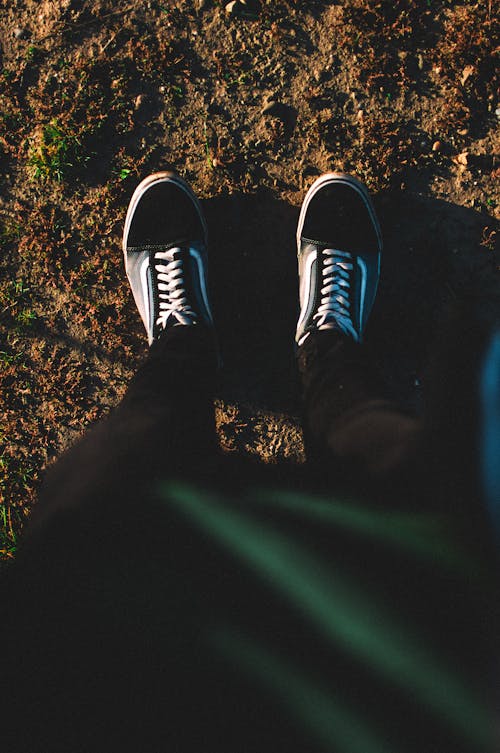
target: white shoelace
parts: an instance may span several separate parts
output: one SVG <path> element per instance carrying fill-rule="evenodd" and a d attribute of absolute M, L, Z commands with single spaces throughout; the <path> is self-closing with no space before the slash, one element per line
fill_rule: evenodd
<path fill-rule="evenodd" d="M 349 294 L 350 290 L 350 273 L 353 268 L 352 256 L 347 252 L 331 249 L 324 249 L 322 253 L 323 268 L 322 272 L 324 285 L 321 289 L 321 302 L 316 313 L 313 318 L 316 322 L 318 329 L 329 329 L 335 325 L 358 341 L 358 336 L 355 330 L 351 319 Z"/>
<path fill-rule="evenodd" d="M 159 296 L 159 315 L 156 321 L 157 326 L 165 328 L 170 317 L 174 317 L 178 324 L 186 325 L 193 324 L 196 319 L 196 314 L 191 307 L 187 299 L 184 278 L 183 260 L 174 256 L 182 251 L 178 246 L 165 251 L 157 252 L 154 258 L 160 262 L 168 262 L 164 264 L 155 264 L 155 269 L 157 273 Z"/>

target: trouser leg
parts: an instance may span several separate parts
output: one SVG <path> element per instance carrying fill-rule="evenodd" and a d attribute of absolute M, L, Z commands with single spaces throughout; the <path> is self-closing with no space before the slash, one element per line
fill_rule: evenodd
<path fill-rule="evenodd" d="M 403 469 L 412 464 L 418 443 L 420 426 L 416 419 L 406 414 L 388 398 L 381 380 L 363 347 L 339 332 L 330 330 L 312 333 L 298 351 L 298 364 L 304 390 L 304 413 L 303 422 L 306 451 L 309 460 L 320 465 L 329 479 L 332 475 L 338 480 L 363 482 L 384 481 L 393 475 L 404 473 Z"/>
<path fill-rule="evenodd" d="M 133 379 L 121 403 L 110 416 L 89 430 L 80 441 L 62 456 L 48 472 L 31 525 L 31 531 L 35 530 L 56 511 L 76 509 L 88 500 L 120 505 L 120 498 L 137 496 L 137 502 L 161 478 L 170 475 L 188 475 L 193 478 L 208 468 L 216 450 L 216 439 L 213 400 L 216 360 L 211 333 L 201 326 L 187 327 L 178 326 L 170 329 L 152 345 L 147 359 Z"/>

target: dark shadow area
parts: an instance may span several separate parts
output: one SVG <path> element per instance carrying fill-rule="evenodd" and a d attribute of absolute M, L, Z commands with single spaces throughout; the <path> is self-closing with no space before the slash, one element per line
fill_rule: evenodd
<path fill-rule="evenodd" d="M 381 278 L 378 296 L 368 328 L 366 340 L 380 364 L 395 396 L 412 408 L 420 409 L 428 371 L 429 361 L 442 320 L 447 311 L 457 303 L 462 295 L 477 291 L 477 306 L 481 304 L 481 298 L 494 293 L 494 288 L 500 289 L 494 254 L 484 246 L 484 229 L 492 220 L 477 212 L 444 201 L 424 198 L 411 194 L 392 192 L 378 196 L 377 204 L 384 240 L 384 252 Z M 489 289 L 481 288 L 481 279 L 485 274 L 489 281 Z"/>
<path fill-rule="evenodd" d="M 295 235 L 299 209 L 275 198 L 271 191 L 263 190 L 252 196 L 237 194 L 203 201 L 210 230 L 210 278 L 216 320 L 224 363 L 220 390 L 222 399 L 248 402 L 266 409 L 300 413 L 300 401 L 294 354 L 294 338 L 298 305 Z M 425 385 L 428 360 L 444 311 L 486 271 L 496 286 L 494 253 L 484 246 L 483 230 L 492 221 L 477 212 L 439 200 L 426 199 L 409 193 L 391 192 L 375 197 L 384 239 L 383 264 L 378 296 L 366 334 L 366 344 L 383 373 L 395 397 L 410 409 L 420 409 Z"/>
<path fill-rule="evenodd" d="M 210 238 L 210 276 L 216 322 L 219 334 L 224 364 L 221 387 L 224 398 L 231 400 L 244 400 L 274 409 L 293 409 L 298 400 L 293 349 L 293 338 L 298 304 L 294 236 L 298 213 L 297 209 L 278 199 L 269 191 L 262 191 L 253 196 L 234 195 L 214 198 L 203 202 L 209 226 Z"/>

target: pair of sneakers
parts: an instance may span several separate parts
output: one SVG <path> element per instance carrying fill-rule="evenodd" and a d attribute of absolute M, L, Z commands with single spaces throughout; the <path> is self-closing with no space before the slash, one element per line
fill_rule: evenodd
<path fill-rule="evenodd" d="M 297 231 L 300 312 L 296 332 L 296 343 L 302 346 L 311 332 L 335 328 L 360 343 L 374 301 L 379 278 L 382 243 L 379 223 L 366 187 L 352 176 L 338 173 L 327 173 L 318 178 L 309 189 L 302 204 Z M 123 240 L 125 264 L 135 301 L 146 329 L 150 345 L 171 327 L 201 324 L 213 328 L 213 321 L 207 283 L 207 226 L 200 203 L 188 183 L 172 172 L 159 172 L 146 177 L 135 190 L 127 211 Z"/>

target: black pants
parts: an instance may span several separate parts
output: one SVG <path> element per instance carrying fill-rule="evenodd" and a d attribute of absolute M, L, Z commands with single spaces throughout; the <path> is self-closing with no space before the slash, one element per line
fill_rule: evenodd
<path fill-rule="evenodd" d="M 74 508 L 98 497 L 104 501 L 125 495 L 142 493 L 145 487 L 166 476 L 180 476 L 198 479 L 224 475 L 224 460 L 218 451 L 213 403 L 216 375 L 216 361 L 212 338 L 203 328 L 176 327 L 169 330 L 163 338 L 153 344 L 147 360 L 133 379 L 123 400 L 109 418 L 89 430 L 83 439 L 58 460 L 47 476 L 40 502 L 33 516 L 32 531 L 57 510 Z M 371 488 L 407 473 L 416 455 L 420 428 L 417 420 L 405 414 L 386 397 L 384 388 L 361 347 L 339 333 L 328 331 L 312 335 L 298 352 L 298 364 L 304 387 L 304 428 L 307 457 L 328 484 L 354 483 L 357 487 L 362 480 Z"/>
<path fill-rule="evenodd" d="M 22 551 L 3 583 L 3 603 L 13 606 L 2 621 L 2 676 L 9 691 L 3 707 L 2 729 L 11 751 L 85 751 L 126 749 L 218 752 L 399 750 L 412 751 L 488 751 L 487 699 L 482 691 L 488 675 L 487 625 L 483 576 L 455 546 L 448 519 L 406 513 L 386 500 L 401 501 L 402 489 L 415 491 L 420 444 L 420 425 L 389 401 L 362 348 L 336 333 L 322 332 L 310 337 L 297 354 L 304 387 L 304 432 L 311 474 L 293 476 L 285 493 L 274 481 L 223 456 L 217 448 L 213 401 L 216 361 L 210 335 L 200 327 L 176 327 L 155 343 L 120 405 L 110 417 L 90 430 L 50 471 Z M 324 497 L 335 482 L 348 498 Z M 310 495 L 307 478 L 321 481 L 322 492 Z M 364 497 L 374 501 L 372 507 L 359 504 Z"/>

